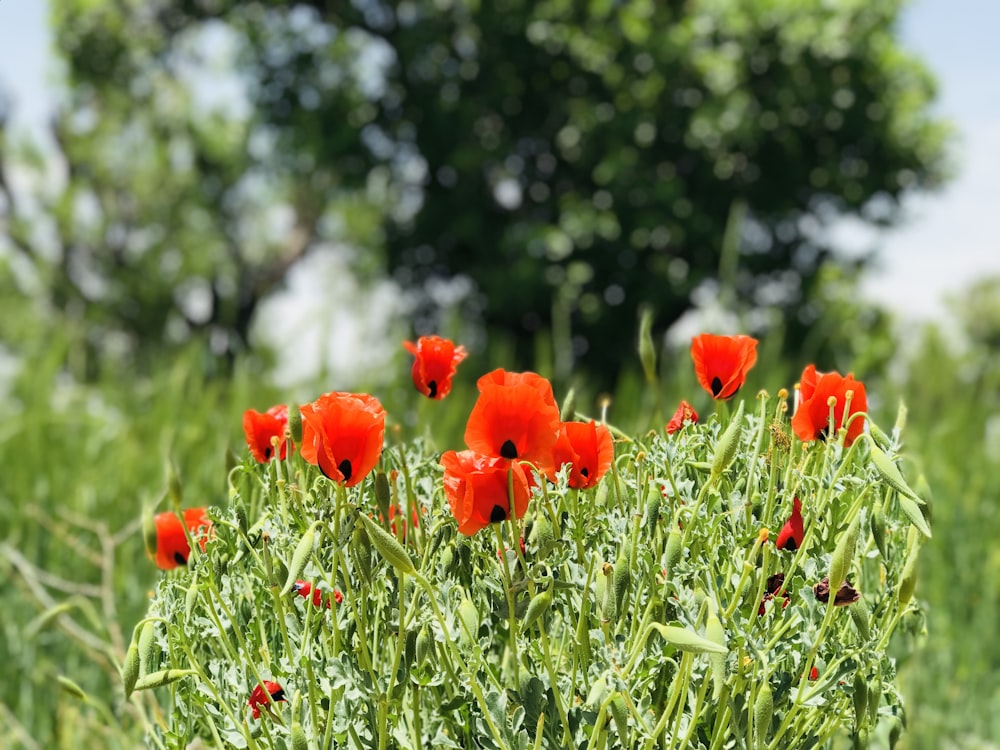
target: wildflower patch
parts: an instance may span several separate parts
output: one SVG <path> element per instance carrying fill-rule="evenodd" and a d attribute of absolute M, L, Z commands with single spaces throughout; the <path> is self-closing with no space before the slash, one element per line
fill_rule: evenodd
<path fill-rule="evenodd" d="M 301 441 L 287 425 L 247 418 L 248 453 L 230 475 L 230 503 L 185 528 L 175 513 L 163 548 L 183 552 L 159 584 L 136 638 L 154 638 L 159 647 L 139 660 L 137 643 L 124 673 L 127 691 L 161 690 L 168 709 L 149 731 L 152 745 L 182 748 L 197 738 L 226 747 L 474 747 L 771 748 L 824 746 L 843 736 L 863 747 L 879 729 L 896 731 L 904 716 L 889 645 L 895 631 L 921 628 L 920 600 L 915 596 L 917 552 L 927 526 L 899 473 L 900 429 L 882 432 L 883 449 L 858 437 L 869 420 L 862 383 L 806 368 L 795 414 L 786 390 L 732 403 L 757 355 L 749 337 L 699 337 L 693 349 L 701 381 L 712 400 L 695 408 L 684 402 L 669 423 L 645 434 L 626 435 L 602 421 L 559 413 L 550 383 L 535 373 L 490 372 L 479 379 L 479 397 L 470 412 L 465 445 L 436 449 L 425 440 L 384 444 L 386 414 L 375 396 L 332 392 L 301 408 Z M 447 395 L 461 349 L 420 340 L 412 375 L 417 394 L 437 400 Z"/>

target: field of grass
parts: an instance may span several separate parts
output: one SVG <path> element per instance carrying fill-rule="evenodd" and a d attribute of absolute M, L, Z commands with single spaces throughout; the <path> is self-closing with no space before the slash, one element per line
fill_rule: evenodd
<path fill-rule="evenodd" d="M 165 363 L 149 377 L 109 369 L 86 386 L 70 377 L 75 351 L 57 337 L 45 341 L 0 392 L 0 606 L 3 612 L 0 658 L 6 678 L 0 685 L 0 746 L 18 748 L 142 747 L 143 726 L 133 706 L 124 701 L 118 672 L 133 625 L 146 609 L 149 593 L 161 574 L 145 557 L 139 530 L 142 505 L 162 501 L 174 471 L 187 505 L 225 504 L 227 451 L 243 452 L 240 415 L 248 407 L 262 409 L 283 399 L 259 374 L 238 365 L 232 378 L 214 382 L 201 377 L 197 354 Z M 867 379 L 877 421 L 891 426 L 900 397 L 908 403 L 906 446 L 908 476 L 924 475 L 933 495 L 934 539 L 923 549 L 916 597 L 926 604 L 926 633 L 915 656 L 901 665 L 908 726 L 903 743 L 906 748 L 988 748 L 1000 740 L 1000 646 L 996 645 L 1000 588 L 1000 554 L 995 542 L 1000 494 L 995 477 L 1000 473 L 1000 369 L 987 350 L 959 355 L 931 335 L 893 375 Z M 423 405 L 413 413 L 391 408 L 409 386 L 408 363 L 400 355 L 398 379 L 378 391 L 391 414 L 407 414 L 400 428 L 409 435 L 433 422 L 435 436 L 457 436 L 470 407 L 476 371 L 468 370 L 447 402 Z M 633 378 L 613 398 L 611 419 L 626 429 L 644 429 L 657 400 Z M 661 401 L 670 412 L 679 398 L 699 398 L 685 351 L 661 372 Z M 747 385 L 755 388 L 788 375 L 768 373 L 764 356 Z M 317 384 L 316 393 L 337 385 Z M 581 398 L 580 412 L 593 400 Z"/>

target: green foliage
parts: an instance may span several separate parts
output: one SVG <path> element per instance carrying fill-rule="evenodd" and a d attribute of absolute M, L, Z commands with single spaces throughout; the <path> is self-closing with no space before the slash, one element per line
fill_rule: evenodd
<path fill-rule="evenodd" d="M 149 608 L 163 656 L 146 680 L 176 678 L 161 694 L 169 707 L 163 727 L 150 723 L 154 746 L 178 748 L 198 737 L 231 747 L 285 747 L 292 727 L 317 746 L 575 747 L 605 741 L 616 747 L 651 747 L 663 736 L 673 746 L 723 747 L 738 737 L 759 746 L 826 746 L 835 737 L 867 734 L 903 711 L 887 646 L 896 627 L 920 616 L 920 604 L 899 602 L 897 590 L 907 554 L 907 521 L 864 440 L 847 449 L 837 442 L 789 445 L 786 410 L 781 399 L 763 399 L 745 416 L 707 420 L 666 439 L 660 431 L 618 441 L 615 465 L 593 491 L 571 491 L 562 480 L 538 488 L 524 521 L 499 524 L 469 538 L 456 533 L 435 454 L 422 440 L 393 445 L 382 454 L 397 522 L 379 526 L 372 478 L 350 490 L 337 486 L 295 455 L 263 466 L 248 459 L 230 474 L 230 507 L 214 510 L 214 534 L 185 570 L 162 578 Z M 837 553 L 848 581 L 862 591 L 857 617 L 832 602 L 822 605 L 812 593 Z M 806 532 L 798 551 L 778 551 L 760 527 L 781 528 L 795 496 L 804 499 Z M 865 519 L 875 499 L 884 505 L 889 541 L 886 558 L 879 558 Z M 296 594 L 285 582 L 299 577 L 344 599 L 328 608 Z M 253 716 L 247 700 L 262 681 L 278 682 L 283 700 Z M 641 522 L 650 490 L 663 496 L 655 521 Z M 710 475 L 712 457 L 723 451 L 729 460 Z M 679 532 L 682 555 L 669 550 Z M 420 523 L 402 525 L 416 511 Z"/>
<path fill-rule="evenodd" d="M 830 359 L 838 341 L 815 333 L 840 311 L 820 294 L 820 272 L 829 261 L 842 268 L 853 291 L 854 263 L 838 258 L 824 237 L 824 226 L 839 216 L 889 224 L 903 192 L 935 185 L 943 176 L 943 126 L 928 114 L 934 85 L 922 66 L 903 52 L 893 35 L 901 0 L 855 1 L 728 0 L 611 2 L 423 0 L 402 3 L 236 2 L 55 0 L 53 24 L 70 86 L 53 128 L 66 178 L 29 202 L 0 180 L 9 249 L 20 257 L 21 273 L 1 269 L 44 314 L 58 313 L 81 325 L 92 349 L 143 350 L 197 338 L 230 355 L 244 348 L 254 311 L 303 257 L 340 242 L 360 246 L 350 271 L 386 265 L 407 290 L 436 277 L 468 276 L 478 285 L 465 310 L 515 349 L 510 367 L 532 365 L 541 334 L 551 343 L 557 379 L 567 378 L 575 361 L 609 389 L 632 348 L 631 332 L 642 305 L 653 311 L 658 334 L 690 307 L 696 288 L 721 297 L 725 307 L 775 307 L 790 351 L 811 338 L 820 360 Z M 2 144 L 0 178 L 13 150 Z"/>
<path fill-rule="evenodd" d="M 989 311 L 996 301 L 972 289 L 955 311 L 969 326 L 964 332 L 971 347 L 936 327 L 927 327 L 916 340 L 916 347 L 900 374 L 898 386 L 910 405 L 903 465 L 916 492 L 928 502 L 923 509 L 933 517 L 934 538 L 920 548 L 916 596 L 932 603 L 925 620 L 915 623 L 914 636 L 922 646 L 915 659 L 901 662 L 901 685 L 919 711 L 910 713 L 912 733 L 905 745 L 911 749 L 930 750 L 952 743 L 955 747 L 985 747 L 1000 740 L 996 709 L 1000 680 L 992 666 L 1000 657 L 1000 652 L 990 635 L 1000 627 L 1000 556 L 997 552 L 995 524 L 992 520 L 1000 501 L 996 478 L 1000 470 L 1000 377 L 995 336 L 991 338 Z M 975 686 L 974 690 L 955 690 L 958 683 Z M 987 281 L 978 286 L 979 290 L 990 288 Z"/>
<path fill-rule="evenodd" d="M 225 495 L 224 469 L 226 454 L 242 409 L 261 395 L 250 374 L 239 367 L 228 384 L 205 382 L 198 356 L 181 355 L 157 368 L 153 379 L 102 369 L 91 385 L 81 384 L 68 375 L 80 343 L 51 332 L 34 342 L 27 360 L 16 364 L 14 378 L 4 381 L 0 401 L 0 461 L 4 466 L 0 494 L 0 602 L 3 612 L 0 658 L 6 678 L 0 685 L 0 715 L 4 728 L 3 747 L 48 748 L 77 747 L 136 748 L 138 716 L 122 699 L 120 669 L 125 660 L 129 631 L 145 610 L 147 593 L 156 581 L 156 571 L 144 554 L 138 523 L 143 505 L 160 502 L 167 489 L 169 458 L 182 476 L 185 503 L 219 502 Z M 70 676 L 89 698 L 83 704 L 69 692 L 53 689 L 59 675 Z"/>

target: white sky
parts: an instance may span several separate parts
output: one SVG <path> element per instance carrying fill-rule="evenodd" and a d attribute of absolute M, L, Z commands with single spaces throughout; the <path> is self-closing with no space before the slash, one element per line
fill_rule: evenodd
<path fill-rule="evenodd" d="M 907 223 L 879 236 L 847 230 L 841 233 L 845 241 L 862 246 L 881 245 L 879 268 L 873 271 L 863 288 L 909 320 L 941 316 L 944 296 L 957 294 L 970 282 L 989 274 L 1000 275 L 1000 234 L 996 225 L 1000 214 L 1000 191 L 996 175 L 1000 162 L 1000 46 L 995 39 L 1000 23 L 1000 3 L 995 0 L 914 0 L 903 14 L 901 32 L 905 44 L 925 60 L 940 80 L 939 113 L 953 121 L 961 136 L 956 146 L 958 177 L 943 191 L 910 201 Z M 47 3 L 42 0 L 0 0 L 0 86 L 14 99 L 16 122 L 23 131 L 44 126 L 48 104 L 47 91 L 54 76 L 51 57 L 48 53 Z"/>

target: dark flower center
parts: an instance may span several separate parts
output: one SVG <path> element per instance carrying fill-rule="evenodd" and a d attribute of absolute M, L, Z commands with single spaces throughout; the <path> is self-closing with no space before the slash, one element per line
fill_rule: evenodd
<path fill-rule="evenodd" d="M 272 700 L 276 702 L 285 700 L 284 690 L 280 687 L 271 693 Z"/>
<path fill-rule="evenodd" d="M 504 441 L 500 450 L 500 454 L 503 458 L 510 459 L 516 459 L 518 455 L 516 445 L 510 439 Z"/>
<path fill-rule="evenodd" d="M 821 429 L 817 430 L 816 435 L 816 439 L 821 441 L 826 442 L 829 436 L 829 424 L 825 424 Z"/>
<path fill-rule="evenodd" d="M 351 464 L 349 460 L 346 459 L 338 464 L 338 469 L 343 476 L 345 482 L 350 480 L 352 473 L 352 468 Z"/>
<path fill-rule="evenodd" d="M 187 558 L 180 552 L 174 552 L 174 558 L 175 562 L 179 565 L 187 565 Z"/>
<path fill-rule="evenodd" d="M 264 449 L 264 453 L 265 459 L 270 460 L 271 456 L 272 456 L 273 450 L 271 446 L 270 445 Z"/>
<path fill-rule="evenodd" d="M 428 391 L 428 396 L 431 398 L 435 398 L 437 394 L 437 385 L 436 381 L 432 380 L 427 383 Z"/>
<path fill-rule="evenodd" d="M 490 515 L 490 523 L 497 523 L 501 522 L 507 518 L 507 512 L 501 505 L 494 505 Z"/>
<path fill-rule="evenodd" d="M 711 389 L 713 397 L 718 397 L 722 390 L 723 384 L 720 378 L 716 376 L 712 379 L 711 384 Z"/>
<path fill-rule="evenodd" d="M 584 467 L 580 469 L 580 474 L 585 478 L 589 477 L 589 473 L 588 468 Z"/>

